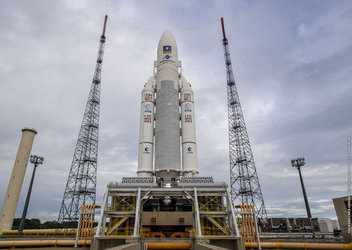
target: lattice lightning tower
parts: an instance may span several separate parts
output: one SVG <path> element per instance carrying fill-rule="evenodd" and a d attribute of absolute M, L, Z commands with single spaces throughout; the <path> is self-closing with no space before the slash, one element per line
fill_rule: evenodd
<path fill-rule="evenodd" d="M 267 218 L 262 192 L 257 174 L 253 156 L 247 131 L 236 85 L 233 73 L 230 54 L 228 42 L 225 33 L 223 18 L 221 18 L 221 23 L 222 27 L 224 52 L 227 78 L 227 89 L 228 111 L 229 141 L 230 173 L 230 179 L 232 199 L 233 205 L 241 204 L 242 205 L 253 205 L 257 214 L 257 217 L 263 219 Z"/>
<path fill-rule="evenodd" d="M 107 18 L 106 14 L 104 21 L 104 25 L 102 34 L 100 38 L 100 42 L 95 71 L 83 118 L 70 170 L 58 218 L 58 222 L 71 222 L 79 220 L 79 213 L 82 205 L 94 205 L 96 200 L 96 184 L 97 166 L 98 148 L 99 126 L 100 95 L 101 75 L 105 41 L 105 33 Z"/>

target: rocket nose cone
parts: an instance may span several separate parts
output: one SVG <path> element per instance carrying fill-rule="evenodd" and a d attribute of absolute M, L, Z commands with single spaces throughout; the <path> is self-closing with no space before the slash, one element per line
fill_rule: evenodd
<path fill-rule="evenodd" d="M 178 55 L 176 42 L 174 37 L 170 31 L 169 30 L 165 30 L 162 35 L 159 41 L 157 53 L 157 61 L 169 60 L 176 61 L 178 60 Z"/>

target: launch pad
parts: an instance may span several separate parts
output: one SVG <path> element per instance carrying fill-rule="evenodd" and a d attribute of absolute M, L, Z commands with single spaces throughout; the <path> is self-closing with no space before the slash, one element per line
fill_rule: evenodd
<path fill-rule="evenodd" d="M 153 76 L 146 82 L 142 91 L 141 100 L 140 133 L 137 177 L 124 177 L 120 183 L 114 182 L 109 183 L 103 199 L 100 220 L 91 249 L 105 249 L 118 246 L 119 249 L 209 249 L 244 249 L 244 243 L 238 229 L 237 220 L 231 198 L 225 182 L 214 182 L 211 177 L 198 177 L 197 150 L 195 127 L 194 94 L 190 84 L 182 74 L 181 61 L 178 60 L 178 51 L 175 39 L 170 31 L 166 30 L 160 38 L 157 50 L 157 59 L 154 63 L 154 69 Z"/>
<path fill-rule="evenodd" d="M 216 246 L 228 249 L 242 249 L 244 244 L 239 232 L 234 208 L 230 205 L 231 199 L 225 182 L 213 182 L 212 177 L 187 177 L 181 178 L 172 185 L 162 186 L 162 182 L 157 183 L 153 177 L 124 177 L 121 183 L 110 182 L 104 196 L 100 219 L 93 244 L 93 249 L 103 249 L 124 244 L 127 250 L 133 245 L 133 249 L 144 249 L 145 244 L 162 243 L 167 243 L 174 246 L 179 243 L 189 249 L 212 249 Z"/>

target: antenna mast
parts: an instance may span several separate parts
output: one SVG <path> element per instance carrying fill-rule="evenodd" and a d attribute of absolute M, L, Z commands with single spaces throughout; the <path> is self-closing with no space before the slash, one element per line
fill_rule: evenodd
<path fill-rule="evenodd" d="M 98 148 L 99 126 L 100 95 L 101 83 L 101 75 L 105 41 L 105 34 L 107 19 L 107 15 L 105 15 L 103 31 L 101 36 L 95 71 L 83 118 L 70 170 L 63 198 L 58 219 L 59 222 L 70 222 L 78 221 L 81 207 L 86 204 L 94 205 L 96 201 L 96 186 L 97 166 Z"/>
<path fill-rule="evenodd" d="M 242 110 L 232 68 L 231 58 L 229 49 L 228 40 L 226 37 L 223 18 L 221 18 L 221 24 L 223 37 L 222 42 L 223 42 L 225 61 L 227 80 L 228 121 L 229 131 L 229 147 L 230 169 L 230 178 L 232 201 L 233 205 L 239 204 L 244 205 L 253 205 L 258 218 L 266 219 L 267 217 L 264 201 L 257 173 L 248 135 Z"/>

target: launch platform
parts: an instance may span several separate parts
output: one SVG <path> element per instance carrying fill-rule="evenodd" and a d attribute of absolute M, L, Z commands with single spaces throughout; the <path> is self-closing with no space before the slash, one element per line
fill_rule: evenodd
<path fill-rule="evenodd" d="M 244 244 L 239 232 L 234 208 L 230 205 L 231 201 L 226 182 L 214 182 L 211 177 L 187 177 L 181 178 L 171 186 L 156 182 L 154 177 L 129 177 L 123 179 L 121 183 L 113 182 L 109 184 L 104 196 L 99 224 L 92 245 L 93 249 L 105 249 L 116 246 L 124 246 L 128 249 L 137 249 L 154 248 L 160 243 L 171 247 L 193 249 L 244 249 Z"/>

